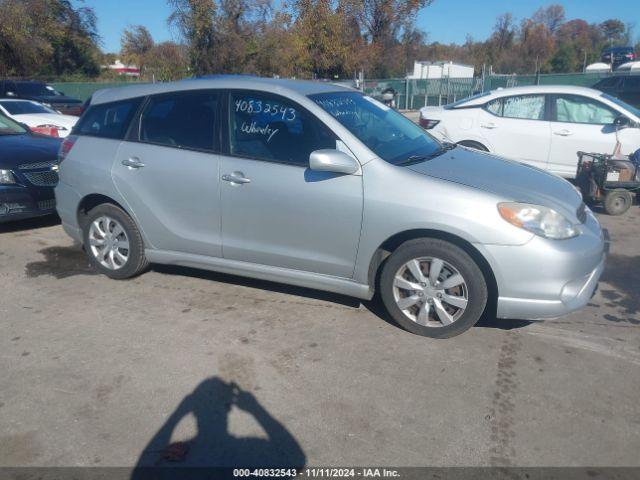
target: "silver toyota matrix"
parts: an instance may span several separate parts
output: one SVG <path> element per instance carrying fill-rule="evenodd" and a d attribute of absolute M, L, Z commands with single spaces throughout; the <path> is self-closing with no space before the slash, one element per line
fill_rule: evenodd
<path fill-rule="evenodd" d="M 125 279 L 143 272 L 150 263 L 184 265 L 329 291 L 369 300 L 377 291 L 392 318 L 412 333 L 441 338 L 457 335 L 474 325 L 483 314 L 511 319 L 540 319 L 560 316 L 585 306 L 593 294 L 605 264 L 604 241 L 599 224 L 570 182 L 527 165 L 438 141 L 396 111 L 357 91 L 327 83 L 225 76 L 99 91 L 60 150 L 60 182 L 56 188 L 57 208 L 67 234 L 82 243 L 94 268 L 113 279 Z"/>

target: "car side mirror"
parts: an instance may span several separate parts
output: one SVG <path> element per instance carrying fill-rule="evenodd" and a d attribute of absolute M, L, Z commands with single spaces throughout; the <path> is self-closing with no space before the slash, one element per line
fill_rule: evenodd
<path fill-rule="evenodd" d="M 631 126 L 631 122 L 629 118 L 621 115 L 621 116 L 616 117 L 613 122 L 613 124 L 616 128 L 620 129 L 625 128 Z"/>
<path fill-rule="evenodd" d="M 322 171 L 346 174 L 354 174 L 359 171 L 360 165 L 355 159 L 345 153 L 338 150 L 329 149 L 315 150 L 310 154 L 309 163 L 309 169 L 317 171 Z"/>

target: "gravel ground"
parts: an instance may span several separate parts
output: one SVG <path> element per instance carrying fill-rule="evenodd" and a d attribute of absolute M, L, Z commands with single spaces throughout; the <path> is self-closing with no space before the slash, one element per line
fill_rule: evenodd
<path fill-rule="evenodd" d="M 638 255 L 640 210 L 637 206 L 623 217 L 598 216 L 611 235 L 611 252 L 599 291 L 586 309 L 552 322 L 486 321 L 461 336 L 447 340 L 431 340 L 406 333 L 388 320 L 377 302 L 367 303 L 336 295 L 188 269 L 159 267 L 131 281 L 114 281 L 93 273 L 83 255 L 52 218 L 0 226 L 0 328 L 0 466 L 124 466 L 161 464 L 172 456 L 184 465 L 210 465 L 236 460 L 261 465 L 286 462 L 311 465 L 396 465 L 638 466 L 640 462 L 640 259 Z"/>

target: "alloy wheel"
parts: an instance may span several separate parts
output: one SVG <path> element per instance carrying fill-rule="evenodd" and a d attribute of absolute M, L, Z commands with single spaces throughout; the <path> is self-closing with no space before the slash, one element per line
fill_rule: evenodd
<path fill-rule="evenodd" d="M 125 231 L 121 224 L 117 221 L 109 216 L 101 216 L 94 220 L 90 226 L 89 235 L 90 250 L 95 259 L 104 267 L 111 270 L 117 270 L 123 267 L 127 262 L 129 258 L 129 240 Z"/>
<path fill-rule="evenodd" d="M 464 313 L 468 304 L 468 289 L 465 280 L 458 270 L 446 261 L 435 257 L 422 257 L 413 259 L 404 264 L 395 274 L 393 284 L 393 294 L 396 304 L 406 317 L 420 325 L 430 327 L 441 327 L 450 325 L 458 320 Z"/>

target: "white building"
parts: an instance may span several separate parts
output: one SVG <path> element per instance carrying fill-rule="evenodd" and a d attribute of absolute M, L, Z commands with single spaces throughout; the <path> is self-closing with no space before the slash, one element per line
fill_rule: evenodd
<path fill-rule="evenodd" d="M 119 75 L 132 76 L 136 77 L 140 76 L 140 68 L 135 65 L 127 65 L 123 63 L 117 58 L 114 63 L 110 65 L 105 65 L 101 67 L 104 68 L 116 71 Z"/>
<path fill-rule="evenodd" d="M 415 61 L 413 71 L 407 75 L 407 79 L 425 79 L 454 78 L 473 78 L 474 74 L 474 67 L 469 65 L 457 64 L 450 61 L 439 61 L 435 62 L 423 61 Z"/>

